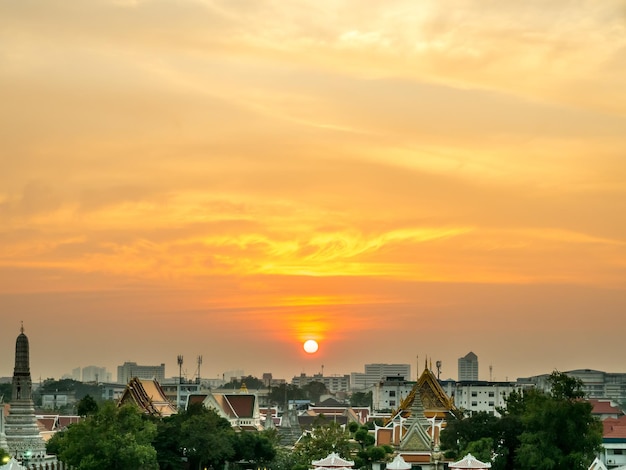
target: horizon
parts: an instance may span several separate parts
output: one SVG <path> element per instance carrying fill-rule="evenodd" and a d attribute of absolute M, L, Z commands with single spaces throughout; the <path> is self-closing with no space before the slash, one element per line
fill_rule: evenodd
<path fill-rule="evenodd" d="M 481 379 L 492 364 L 494 377 L 526 377 L 535 372 L 584 368 L 611 371 L 623 369 L 623 333 L 626 327 L 626 16 L 623 0 L 483 3 L 460 0 L 389 1 L 325 0 L 231 2 L 220 0 L 97 0 L 86 2 L 6 0 L 0 3 L 0 166 L 0 311 L 9 344 L 1 352 L 0 372 L 12 372 L 12 334 L 22 320 L 31 342 L 33 376 L 65 374 L 80 361 L 112 367 L 127 360 L 150 364 L 155 357 L 177 372 L 176 356 L 203 356 L 206 375 L 241 369 L 252 374 L 354 370 L 374 361 L 415 364 L 417 356 L 443 361 L 443 375 L 455 377 L 457 359 L 472 350 L 479 356 Z M 305 340 L 317 340 L 320 350 L 307 356 L 301 349 Z"/>

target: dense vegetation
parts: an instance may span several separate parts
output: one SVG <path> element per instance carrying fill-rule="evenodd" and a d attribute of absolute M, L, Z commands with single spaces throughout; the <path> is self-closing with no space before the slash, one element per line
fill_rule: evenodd
<path fill-rule="evenodd" d="M 555 371 L 550 377 L 551 393 L 545 393 L 535 389 L 527 390 L 523 394 L 513 393 L 508 397 L 506 410 L 499 410 L 503 414 L 500 418 L 484 413 L 479 413 L 467 418 L 450 421 L 441 434 L 442 449 L 448 458 L 459 458 L 469 452 L 483 461 L 492 461 L 492 469 L 497 470 L 511 469 L 524 470 L 530 469 L 545 470 L 586 469 L 593 460 L 600 448 L 602 440 L 602 427 L 600 422 L 591 415 L 591 404 L 583 400 L 582 381 Z"/>
<path fill-rule="evenodd" d="M 352 423 L 344 428 L 321 414 L 292 450 L 281 448 L 276 431 L 250 432 L 235 432 L 227 421 L 199 404 L 171 417 L 156 419 L 146 416 L 133 406 L 116 407 L 112 402 L 99 403 L 87 394 L 76 406 L 84 420 L 55 435 L 48 443 L 48 451 L 78 470 L 106 469 L 121 470 L 169 470 L 205 468 L 222 469 L 228 464 L 229 468 L 265 468 L 275 470 L 304 470 L 310 467 L 311 462 L 326 457 L 331 451 L 355 462 L 355 468 L 370 469 L 373 462 L 387 461 L 393 452 L 392 448 L 375 446 L 374 438 L 367 427 Z M 507 398 L 507 410 L 501 410 L 501 418 L 481 412 L 466 418 L 451 420 L 441 434 L 442 449 L 448 459 L 459 459 L 469 452 L 484 461 L 491 461 L 493 470 L 545 470 L 586 469 L 595 456 L 601 445 L 601 424 L 591 416 L 591 404 L 583 400 L 582 382 L 555 371 L 550 378 L 551 393 L 528 389 L 522 394 L 513 393 Z M 325 391 L 322 384 L 317 383 L 306 389 L 297 391 L 289 385 L 275 388 L 278 398 L 294 399 L 308 397 Z M 366 393 L 354 400 L 360 402 L 372 399 Z"/>

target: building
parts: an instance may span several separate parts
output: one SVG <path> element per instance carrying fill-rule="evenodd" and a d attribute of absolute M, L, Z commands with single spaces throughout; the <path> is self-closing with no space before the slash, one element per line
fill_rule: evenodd
<path fill-rule="evenodd" d="M 378 382 L 374 387 L 372 391 L 372 409 L 377 412 L 390 412 L 398 407 L 403 400 L 409 395 L 416 382 L 407 380 L 403 377 L 395 376 L 385 377 Z"/>
<path fill-rule="evenodd" d="M 12 385 L 12 397 L 9 412 L 5 419 L 5 424 L 4 428 L 8 452 L 23 462 L 43 462 L 46 456 L 45 443 L 41 436 L 35 413 L 32 397 L 32 381 L 30 373 L 29 348 L 29 342 L 22 325 L 20 334 L 16 339 L 15 364 Z"/>
<path fill-rule="evenodd" d="M 299 376 L 293 377 L 291 384 L 301 388 L 312 382 L 319 382 L 323 384 L 330 393 L 346 392 L 350 390 L 350 375 L 345 375 L 341 376 L 337 375 L 329 376 L 324 376 L 321 374 L 315 374 L 312 376 L 307 376 L 303 373 Z"/>
<path fill-rule="evenodd" d="M 82 382 L 93 382 L 97 383 L 106 382 L 111 382 L 111 373 L 108 372 L 105 367 L 91 366 L 86 367 L 82 368 Z"/>
<path fill-rule="evenodd" d="M 602 421 L 603 425 L 603 435 L 602 444 L 603 450 L 600 459 L 605 465 L 607 469 L 609 469 L 626 466 L 626 415 L 619 418 L 607 418 Z"/>
<path fill-rule="evenodd" d="M 138 365 L 134 362 L 126 362 L 122 365 L 117 367 L 117 383 L 127 384 L 132 378 L 147 379 L 154 379 L 159 382 L 163 382 L 165 378 L 165 364 L 163 363 L 158 366 L 150 366 Z"/>
<path fill-rule="evenodd" d="M 173 404 L 167 399 L 158 381 L 154 380 L 139 379 L 135 377 L 129 381 L 123 394 L 118 402 L 118 406 L 131 403 L 137 406 L 147 414 L 159 417 L 167 417 L 177 413 L 177 411 Z"/>
<path fill-rule="evenodd" d="M 257 394 L 248 392 L 247 388 L 243 387 L 238 392 L 226 393 L 220 393 L 209 391 L 206 393 L 194 394 L 188 395 L 187 407 L 199 403 L 208 409 L 212 409 L 220 416 L 228 420 L 234 429 L 240 431 L 260 431 L 264 429 L 262 422 Z"/>
<path fill-rule="evenodd" d="M 522 393 L 523 387 L 514 382 L 461 381 L 457 382 L 450 380 L 441 382 L 443 388 L 446 392 L 454 401 L 454 405 L 466 414 L 472 414 L 480 412 L 486 412 L 492 415 L 499 416 L 498 408 L 506 408 L 506 400 L 512 392 Z"/>
<path fill-rule="evenodd" d="M 582 384 L 582 388 L 587 398 L 608 399 L 620 404 L 626 403 L 626 373 L 611 373 L 589 369 L 578 369 L 564 372 L 563 373 L 567 375 L 581 380 Z M 525 378 L 518 378 L 517 383 L 521 385 L 530 386 L 534 386 L 539 389 L 548 392 L 550 391 L 550 386 L 549 379 L 551 374 L 544 374 Z"/>
<path fill-rule="evenodd" d="M 477 355 L 470 351 L 467 355 L 458 359 L 458 381 L 477 381 L 479 373 L 478 360 Z"/>
<path fill-rule="evenodd" d="M 372 364 L 365 364 L 363 373 L 352 372 L 350 376 L 350 382 L 351 390 L 365 390 L 376 386 L 384 378 L 393 376 L 400 377 L 406 380 L 410 379 L 410 364 L 391 364 L 376 363 Z"/>

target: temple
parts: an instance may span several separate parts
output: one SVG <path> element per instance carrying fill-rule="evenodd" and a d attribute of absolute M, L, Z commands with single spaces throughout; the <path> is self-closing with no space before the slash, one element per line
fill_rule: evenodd
<path fill-rule="evenodd" d="M 20 333 L 16 341 L 15 364 L 12 385 L 12 396 L 9 413 L 6 417 L 4 429 L 8 451 L 11 455 L 24 462 L 38 462 L 44 460 L 46 453 L 45 443 L 41 436 L 37 422 L 32 395 L 32 384 L 29 361 L 29 343 L 22 324 Z"/>
<path fill-rule="evenodd" d="M 439 447 L 439 433 L 449 419 L 453 416 L 458 416 L 459 412 L 454 405 L 453 401 L 445 392 L 430 368 L 426 364 L 423 372 L 409 394 L 402 401 L 397 409 L 393 411 L 390 418 L 381 426 L 375 426 L 376 445 L 391 445 L 401 455 L 405 462 L 411 465 L 419 465 L 423 468 L 437 467 L 442 457 Z"/>

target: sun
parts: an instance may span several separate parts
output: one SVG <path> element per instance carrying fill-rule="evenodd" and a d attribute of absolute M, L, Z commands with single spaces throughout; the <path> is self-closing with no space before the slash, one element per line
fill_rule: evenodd
<path fill-rule="evenodd" d="M 314 340 L 311 339 L 304 342 L 303 347 L 305 352 L 311 354 L 315 353 L 318 349 L 318 343 Z"/>

